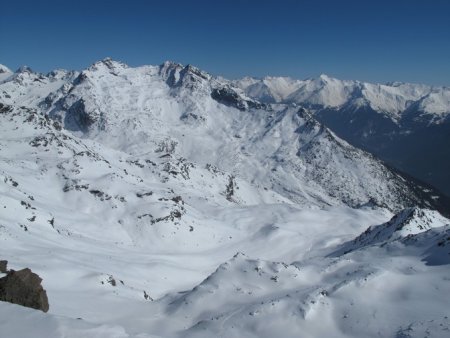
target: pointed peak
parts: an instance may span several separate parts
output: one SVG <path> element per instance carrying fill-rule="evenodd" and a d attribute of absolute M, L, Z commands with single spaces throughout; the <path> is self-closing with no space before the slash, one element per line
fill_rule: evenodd
<path fill-rule="evenodd" d="M 49 76 L 55 77 L 61 74 L 65 75 L 65 74 L 69 73 L 69 71 L 64 69 L 55 69 L 51 71 L 46 75 Z"/>
<path fill-rule="evenodd" d="M 413 207 L 405 208 L 395 215 L 394 216 L 391 220 L 391 221 L 404 225 L 410 222 L 411 220 L 416 219 L 420 219 L 424 217 L 425 217 L 428 212 L 426 209 L 423 209 L 416 206 Z"/>
<path fill-rule="evenodd" d="M 412 207 L 401 210 L 387 222 L 379 225 L 371 226 L 368 229 L 353 240 L 344 244 L 341 248 L 334 253 L 340 255 L 362 248 L 375 245 L 383 246 L 390 242 L 410 239 L 433 228 L 438 228 L 447 225 L 449 220 L 441 215 L 437 211 L 416 207 Z"/>
<path fill-rule="evenodd" d="M 187 73 L 194 74 L 206 80 L 210 79 L 211 77 L 211 75 L 205 71 L 204 71 L 197 67 L 190 64 L 189 64 L 185 67 L 184 67 L 183 71 Z"/>
<path fill-rule="evenodd" d="M 17 73 L 33 73 L 33 70 L 29 67 L 25 65 L 24 65 L 20 67 L 14 72 Z"/>
<path fill-rule="evenodd" d="M 160 65 L 160 68 L 182 68 L 185 67 L 181 64 L 173 61 L 167 60 Z"/>
<path fill-rule="evenodd" d="M 159 66 L 159 70 L 160 74 L 164 76 L 166 78 L 168 77 L 175 72 L 178 72 L 184 68 L 185 67 L 181 64 L 176 62 L 170 61 L 165 61 L 164 63 Z"/>
<path fill-rule="evenodd" d="M 128 68 L 128 66 L 124 63 L 123 62 L 114 60 L 110 57 L 106 57 L 106 58 L 96 62 L 89 67 L 88 70 L 98 70 L 105 67 L 110 70 L 115 70 L 119 69 Z"/>
<path fill-rule="evenodd" d="M 7 67 L 1 64 L 0 65 L 0 74 L 5 73 L 12 73 L 12 71 Z"/>
<path fill-rule="evenodd" d="M 322 74 L 319 75 L 318 79 L 319 79 L 323 82 L 327 83 L 331 81 L 336 80 L 336 79 L 327 75 L 322 73 Z"/>

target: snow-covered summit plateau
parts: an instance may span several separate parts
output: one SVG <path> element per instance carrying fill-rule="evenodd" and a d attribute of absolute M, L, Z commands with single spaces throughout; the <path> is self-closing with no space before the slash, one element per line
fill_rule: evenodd
<path fill-rule="evenodd" d="M 7 260 L 10 269 L 30 268 L 43 279 L 51 310 L 46 314 L 0 301 L 0 330 L 9 336 L 64 337 L 240 337 L 306 336 L 359 337 L 363 336 L 422 337 L 424 332 L 443 338 L 450 329 L 445 294 L 449 294 L 450 221 L 442 215 L 448 212 L 448 201 L 439 192 L 392 169 L 372 155 L 347 143 L 316 119 L 315 107 L 284 102 L 286 93 L 302 81 L 273 78 L 273 101 L 256 96 L 256 80 L 248 78 L 238 83 L 213 76 L 193 66 L 167 62 L 159 66 L 134 67 L 106 58 L 81 71 L 56 70 L 44 75 L 22 66 L 15 73 L 0 65 L 0 260 Z M 348 93 L 345 85 L 335 85 L 340 90 L 317 93 L 314 100 L 330 105 L 341 104 Z M 337 81 L 326 76 L 308 82 L 307 88 Z M 298 88 L 288 95 L 307 95 Z"/>

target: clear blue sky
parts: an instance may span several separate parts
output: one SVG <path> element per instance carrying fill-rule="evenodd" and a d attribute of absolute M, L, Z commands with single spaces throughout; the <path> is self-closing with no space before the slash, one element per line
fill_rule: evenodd
<path fill-rule="evenodd" d="M 13 69 L 25 64 L 38 71 L 45 72 L 55 68 L 81 69 L 98 60 L 108 56 L 131 65 L 159 64 L 166 60 L 195 65 L 214 74 L 232 78 L 248 75 L 252 76 L 279 75 L 301 78 L 316 76 L 323 73 L 340 78 L 377 82 L 398 81 L 418 82 L 450 86 L 450 0 L 358 0 L 310 1 L 269 0 L 151 1 L 122 0 L 100 1 L 91 0 L 57 1 L 37 1 L 6 0 L 1 3 L 0 34 L 0 62 Z"/>

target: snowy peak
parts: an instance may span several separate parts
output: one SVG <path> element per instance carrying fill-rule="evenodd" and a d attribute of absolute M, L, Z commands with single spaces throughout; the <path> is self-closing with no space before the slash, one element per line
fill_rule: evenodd
<path fill-rule="evenodd" d="M 24 65 L 20 67 L 15 71 L 16 74 L 25 73 L 34 73 L 34 71 L 29 67 L 25 65 Z"/>
<path fill-rule="evenodd" d="M 317 108 L 339 108 L 345 105 L 356 107 L 366 106 L 382 113 L 388 114 L 395 119 L 403 112 L 416 102 L 421 102 L 426 97 L 430 98 L 419 107 L 423 112 L 434 114 L 450 113 L 450 108 L 448 103 L 449 89 L 445 87 L 432 87 L 424 85 L 396 82 L 384 84 L 374 84 L 356 81 L 340 80 L 321 73 L 319 77 L 302 80 L 296 80 L 280 77 L 266 77 L 262 79 L 246 78 L 233 82 L 251 97 L 269 103 L 281 103 L 292 102 Z"/>
<path fill-rule="evenodd" d="M 69 81 L 77 76 L 78 72 L 65 70 L 66 69 L 57 69 L 48 73 L 46 76 L 47 77 L 53 80 L 65 80 Z"/>
<path fill-rule="evenodd" d="M 174 88 L 179 87 L 183 87 L 193 89 L 197 89 L 203 85 L 203 86 L 211 80 L 212 76 L 206 72 L 201 70 L 198 68 L 191 65 L 184 66 L 178 63 L 167 61 L 159 66 L 159 72 L 162 77 L 170 87 Z"/>
<path fill-rule="evenodd" d="M 437 121 L 441 120 L 439 117 L 448 115 L 449 111 L 450 103 L 450 90 L 441 91 L 436 89 L 430 93 L 423 97 L 419 102 L 419 110 L 422 112 L 429 113 L 433 115 L 438 115 Z"/>
<path fill-rule="evenodd" d="M 283 290 L 289 292 L 292 285 L 300 281 L 300 269 L 295 266 L 280 262 L 274 262 L 257 259 L 251 259 L 244 254 L 238 253 L 230 260 L 223 263 L 210 275 L 198 285 L 174 299 L 170 304 L 169 309 L 171 313 L 182 313 L 190 317 L 195 313 L 200 304 L 202 304 L 202 312 L 192 319 L 196 322 L 207 319 L 213 315 L 222 316 L 228 311 L 240 304 L 251 303 L 265 304 L 261 300 L 263 295 L 269 290 L 275 295 L 280 294 Z M 223 308 L 222 303 L 227 298 L 227 308 Z"/>
<path fill-rule="evenodd" d="M 7 67 L 1 64 L 0 65 L 0 74 L 7 73 L 12 73 L 12 71 Z"/>
<path fill-rule="evenodd" d="M 232 81 L 233 85 L 242 89 L 246 92 L 247 95 L 264 103 L 275 103 L 282 102 L 290 94 L 295 91 L 298 87 L 299 80 L 294 80 L 287 77 L 265 77 L 262 79 L 247 77 L 240 80 Z"/>
<path fill-rule="evenodd" d="M 414 207 L 405 209 L 393 216 L 390 221 L 379 225 L 370 227 L 363 233 L 352 241 L 345 244 L 335 253 L 339 255 L 366 247 L 375 245 L 382 246 L 390 242 L 401 240 L 409 240 L 417 235 L 424 233 L 435 228 L 450 227 L 450 220 L 444 217 L 436 211 Z"/>
<path fill-rule="evenodd" d="M 10 69 L 5 66 L 1 64 L 0 65 L 0 84 L 5 81 L 6 81 L 11 77 L 13 73 Z"/>
<path fill-rule="evenodd" d="M 104 59 L 96 62 L 89 67 L 88 70 L 93 71 L 107 70 L 113 72 L 117 70 L 122 69 L 128 68 L 128 67 L 125 63 L 118 61 L 116 61 L 109 57 L 108 57 Z"/>
<path fill-rule="evenodd" d="M 388 239 L 393 240 L 411 235 L 417 234 L 428 230 L 432 228 L 442 226 L 449 222 L 448 220 L 435 211 L 415 207 L 413 208 L 408 208 L 398 213 L 388 222 L 382 225 L 383 235 L 376 235 L 377 238 L 384 240 Z"/>
<path fill-rule="evenodd" d="M 320 79 L 325 83 L 335 80 L 335 79 L 332 78 L 325 74 L 321 74 L 319 75 L 319 79 Z"/>
<path fill-rule="evenodd" d="M 181 64 L 170 61 L 165 61 L 164 63 L 159 66 L 159 73 L 160 75 L 166 82 L 170 87 L 173 87 L 177 85 L 180 79 L 180 73 L 183 68 L 185 68 Z"/>

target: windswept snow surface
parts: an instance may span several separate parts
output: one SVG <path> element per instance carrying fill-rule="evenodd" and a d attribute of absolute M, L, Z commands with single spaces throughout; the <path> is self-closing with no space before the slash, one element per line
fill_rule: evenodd
<path fill-rule="evenodd" d="M 347 144 L 315 120 L 308 111 L 291 106 L 262 104 L 246 95 L 241 90 L 194 67 L 171 63 L 133 68 L 106 58 L 80 73 L 56 71 L 44 76 L 22 67 L 0 86 L 0 259 L 8 259 L 10 269 L 30 268 L 41 277 L 51 305 L 48 314 L 0 301 L 0 332 L 9 337 L 371 337 L 447 337 L 450 329 L 448 313 L 450 238 L 450 220 L 427 208 L 438 207 L 439 196 L 394 172 L 370 155 Z M 278 87 L 289 86 L 289 78 Z"/>

